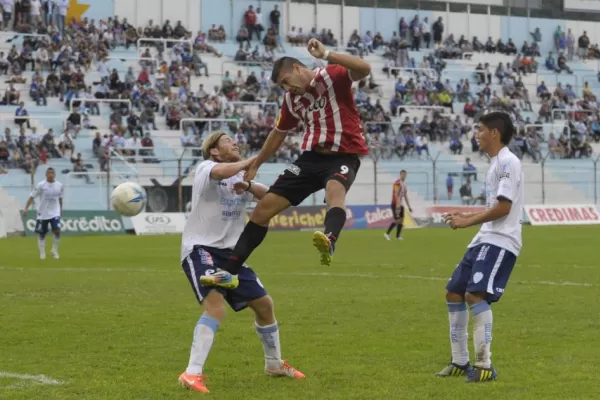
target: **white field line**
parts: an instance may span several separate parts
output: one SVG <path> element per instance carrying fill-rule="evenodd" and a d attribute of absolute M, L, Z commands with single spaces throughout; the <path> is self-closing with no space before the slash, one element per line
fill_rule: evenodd
<path fill-rule="evenodd" d="M 404 274 L 384 275 L 372 274 L 316 272 L 262 272 L 258 275 L 301 276 L 308 277 L 313 276 L 345 278 L 358 278 L 377 279 L 381 280 L 390 279 L 419 280 L 424 281 L 448 281 L 450 277 L 427 276 Z M 118 272 L 116 273 L 129 272 L 162 273 L 174 273 L 177 269 L 170 270 L 146 268 L 100 268 L 78 267 L 50 267 L 46 268 L 38 267 L 16 267 L 0 266 L 0 270 L 13 270 L 18 271 L 39 270 L 54 271 L 77 272 Z M 532 281 L 517 281 L 512 283 L 522 284 L 552 286 L 598 287 L 597 284 L 582 282 L 560 281 L 534 280 Z M 345 264 L 349 266 L 362 266 L 365 264 Z M 377 266 L 393 266 L 393 264 L 382 264 Z"/>
<path fill-rule="evenodd" d="M 20 389 L 26 387 L 30 383 L 34 385 L 61 385 L 64 383 L 62 382 L 44 375 L 36 375 L 13 373 L 4 371 L 0 371 L 0 378 L 6 378 L 17 379 L 18 382 L 11 384 L 7 386 L 0 386 L 0 390 L 9 390 Z"/>

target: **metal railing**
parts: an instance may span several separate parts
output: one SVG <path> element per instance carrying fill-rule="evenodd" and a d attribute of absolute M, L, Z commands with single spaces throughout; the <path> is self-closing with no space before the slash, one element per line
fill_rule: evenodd
<path fill-rule="evenodd" d="M 409 196 L 413 203 L 449 205 L 460 205 L 459 188 L 470 180 L 474 199 L 483 193 L 488 162 L 475 153 L 465 150 L 464 158 L 470 157 L 477 169 L 473 171 L 464 171 L 462 161 L 450 160 L 439 152 L 430 159 L 418 159 L 416 152 L 407 154 L 402 161 L 398 158 L 386 159 L 378 156 L 378 152 L 372 151 L 370 157 L 363 158 L 361 168 L 354 184 L 348 195 L 348 204 L 388 204 L 391 198 L 392 185 L 401 169 L 408 172 L 407 184 L 409 188 Z M 598 171 L 600 156 L 583 159 L 559 159 L 547 152 L 535 164 L 528 155 L 523 156 L 522 166 L 525 178 L 525 204 L 597 204 L 600 193 L 600 181 Z M 195 147 L 180 148 L 172 158 L 159 160 L 165 167 L 160 169 L 162 175 L 156 175 L 153 170 L 144 170 L 143 165 L 151 166 L 156 164 L 137 164 L 137 174 L 128 174 L 124 171 L 117 172 L 115 155 L 111 156 L 110 168 L 104 173 L 90 172 L 95 185 L 102 187 L 99 192 L 109 194 L 116 185 L 124 180 L 134 180 L 146 187 L 169 187 L 168 203 L 174 205 L 170 211 L 183 211 L 189 201 L 186 193 L 190 191 L 196 166 L 202 161 Z M 257 180 L 267 185 L 272 184 L 286 167 L 285 160 L 279 160 L 279 164 L 265 164 L 260 168 Z M 92 185 L 88 185 L 80 178 L 87 173 L 73 172 L 66 183 L 68 196 L 77 196 L 77 190 L 68 186 L 84 186 L 96 190 Z M 305 201 L 304 205 L 323 205 L 323 192 L 317 192 Z M 136 156 L 141 159 L 155 156 Z M 448 187 L 449 181 L 452 185 L 452 192 Z"/>
<path fill-rule="evenodd" d="M 256 69 L 259 69 L 262 73 L 262 71 L 269 72 L 269 77 L 270 79 L 270 74 L 273 66 L 272 62 L 245 61 L 223 61 L 221 64 L 221 75 L 225 76 L 226 69 L 225 66 L 229 65 L 233 66 L 232 70 L 242 70 L 242 68 L 247 74 L 248 70 Z M 235 76 L 230 73 L 230 77 L 234 78 Z"/>

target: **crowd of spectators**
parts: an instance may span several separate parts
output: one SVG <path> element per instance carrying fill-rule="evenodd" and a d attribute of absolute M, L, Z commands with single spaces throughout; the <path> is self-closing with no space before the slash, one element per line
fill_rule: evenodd
<path fill-rule="evenodd" d="M 25 138 L 20 146 L 12 139 L 3 141 L 1 147 L 10 157 L 0 161 L 3 165 L 16 166 L 23 160 L 43 163 L 50 157 L 73 157 L 75 140 L 80 129 L 98 129 L 90 123 L 90 116 L 101 113 L 95 99 L 123 100 L 110 105 L 109 128 L 94 138 L 93 149 L 101 168 L 105 168 L 110 151 L 130 161 L 159 162 L 152 150 L 151 131 L 157 129 L 157 119 L 164 117 L 169 129 L 185 129 L 180 143 L 184 147 L 199 147 L 202 135 L 209 126 L 213 129 L 219 124 L 203 121 L 181 122 L 186 119 L 236 119 L 237 123 L 226 123 L 247 153 L 259 150 L 275 118 L 282 91 L 270 82 L 268 71 L 276 53 L 282 50 L 279 9 L 275 7 L 265 19 L 260 8 L 248 7 L 236 36 L 239 46 L 234 59 L 247 67 L 232 74 L 227 70 L 217 88 L 191 87 L 191 76 L 209 76 L 208 65 L 202 61 L 203 53 L 221 54 L 212 44 L 228 40 L 224 27 L 213 25 L 206 34 L 198 32 L 195 38 L 179 21 L 172 26 L 168 20 L 161 26 L 151 21 L 144 27 L 135 27 L 116 16 L 96 23 L 90 20 L 59 22 L 65 11 L 59 7 L 50 11 L 42 5 L 38 19 L 35 12 L 14 11 L 11 22 L 28 25 L 28 31 L 49 36 L 25 40 L 20 50 L 14 45 L 6 56 L 0 52 L 0 71 L 9 74 L 9 84 L 2 100 L 5 105 L 21 104 L 23 96 L 14 85 L 29 84 L 29 96 L 39 107 L 47 104 L 49 98 L 56 97 L 72 112 L 57 140 L 50 131 L 37 141 L 34 127 L 25 129 L 28 119 L 18 124 Z M 484 108 L 498 106 L 509 107 L 520 130 L 510 147 L 521 157 L 530 157 L 535 163 L 542 158 L 541 143 L 546 141 L 550 158 L 586 157 L 591 154 L 590 140 L 600 140 L 596 100 L 586 83 L 583 99 L 576 95 L 572 87 L 558 85 L 552 94 L 543 81 L 535 91 L 541 105 L 536 123 L 550 120 L 556 110 L 584 110 L 585 118 L 574 117 L 564 132 L 556 132 L 547 138 L 539 130 L 525 131 L 532 118 L 521 116 L 533 111 L 530 94 L 521 77 L 537 72 L 541 31 L 531 32 L 532 40 L 519 48 L 511 41 L 487 39 L 486 43 L 446 34 L 442 17 L 431 23 L 416 16 L 410 22 L 400 19 L 398 31 L 390 38 L 368 31 L 362 36 L 355 30 L 347 42 L 348 51 L 363 56 L 377 51 L 386 60 L 382 71 L 391 79 L 387 82 L 375 81 L 372 76 L 360 82 L 353 93 L 374 157 L 430 157 L 429 142 L 447 143 L 451 152 L 462 155 L 464 141 L 470 141 L 472 153 L 479 153 L 477 140 L 471 128 L 478 113 Z M 544 63 L 544 68 L 557 72 L 572 72 L 567 63 L 575 57 L 593 57 L 595 51 L 585 33 L 576 41 L 570 32 L 555 32 L 557 57 L 550 53 Z M 501 53 L 515 58 L 494 68 L 487 63 L 476 65 L 472 77 L 453 83 L 440 79 L 448 58 L 466 57 L 475 52 Z M 143 57 L 138 72 L 131 68 L 123 74 L 110 67 L 110 52 L 118 46 L 135 46 L 142 37 L 174 41 L 144 41 L 138 50 Z M 317 38 L 330 47 L 339 43 L 330 30 L 313 28 L 307 33 L 293 25 L 284 37 L 290 45 L 304 45 L 310 38 Z M 291 139 L 276 156 L 278 161 L 290 161 L 300 153 L 298 147 Z M 388 105 L 382 101 L 383 85 L 389 85 L 393 76 L 394 90 Z M 411 106 L 432 107 L 432 111 L 411 119 L 402 114 L 413 115 Z M 432 50 L 417 62 L 410 54 L 423 48 Z M 90 83 L 85 73 L 95 68 L 101 78 Z M 231 106 L 231 102 L 257 102 L 255 107 Z M 22 71 L 30 66 L 33 72 L 31 81 L 27 83 Z M 16 110 L 15 118 L 28 115 L 22 105 Z M 465 103 L 461 110 L 455 109 L 456 103 Z M 565 116 L 580 116 L 564 111 Z"/>

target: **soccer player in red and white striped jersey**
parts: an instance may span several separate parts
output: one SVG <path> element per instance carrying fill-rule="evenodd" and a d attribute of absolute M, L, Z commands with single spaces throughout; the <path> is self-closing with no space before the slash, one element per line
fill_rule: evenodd
<path fill-rule="evenodd" d="M 411 213 L 412 209 L 410 206 L 407 194 L 408 188 L 405 182 L 407 174 L 406 170 L 402 170 L 400 173 L 400 177 L 394 182 L 393 186 L 391 206 L 394 220 L 389 227 L 387 231 L 384 235 L 387 240 L 390 240 L 390 234 L 395 226 L 396 230 L 396 240 L 402 240 L 401 233 L 403 227 L 404 217 L 404 209 L 405 203 Z"/>
<path fill-rule="evenodd" d="M 295 58 L 283 57 L 275 62 L 271 80 L 286 89 L 280 114 L 260 153 L 246 172 L 245 179 L 251 182 L 262 164 L 272 157 L 284 141 L 288 133 L 302 125 L 305 130 L 300 144 L 304 151 L 297 160 L 284 171 L 257 205 L 234 250 L 234 254 L 225 269 L 235 275 L 252 252 L 262 241 L 266 235 L 270 219 L 291 205 L 295 206 L 317 191 L 324 189 L 328 210 L 326 214 L 324 232 L 314 232 L 313 243 L 320 253 L 321 265 L 330 265 L 335 245 L 346 220 L 345 199 L 359 169 L 361 156 L 369 154 L 352 91 L 352 83 L 365 78 L 370 74 L 370 65 L 360 58 L 327 50 L 322 43 L 312 38 L 308 44 L 308 51 L 313 57 L 329 61 L 329 66 L 312 70 Z"/>

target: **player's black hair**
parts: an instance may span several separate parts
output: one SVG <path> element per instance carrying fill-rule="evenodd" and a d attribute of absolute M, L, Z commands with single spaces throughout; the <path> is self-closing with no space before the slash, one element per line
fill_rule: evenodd
<path fill-rule="evenodd" d="M 54 171 L 56 170 L 52 167 L 49 167 L 46 169 L 46 173 L 50 171 L 56 172 Z"/>
<path fill-rule="evenodd" d="M 500 140 L 503 145 L 508 145 L 513 136 L 515 129 L 510 115 L 504 111 L 490 110 L 483 113 L 479 118 L 479 123 L 485 125 L 489 130 L 497 129 L 500 133 Z"/>
<path fill-rule="evenodd" d="M 405 173 L 407 173 L 407 171 L 403 169 L 403 170 L 400 171 L 400 174 Z"/>
<path fill-rule="evenodd" d="M 294 64 L 298 64 L 301 66 L 305 67 L 305 64 L 293 57 L 283 57 L 274 62 L 271 77 L 272 82 L 277 83 L 281 72 L 290 69 Z"/>

